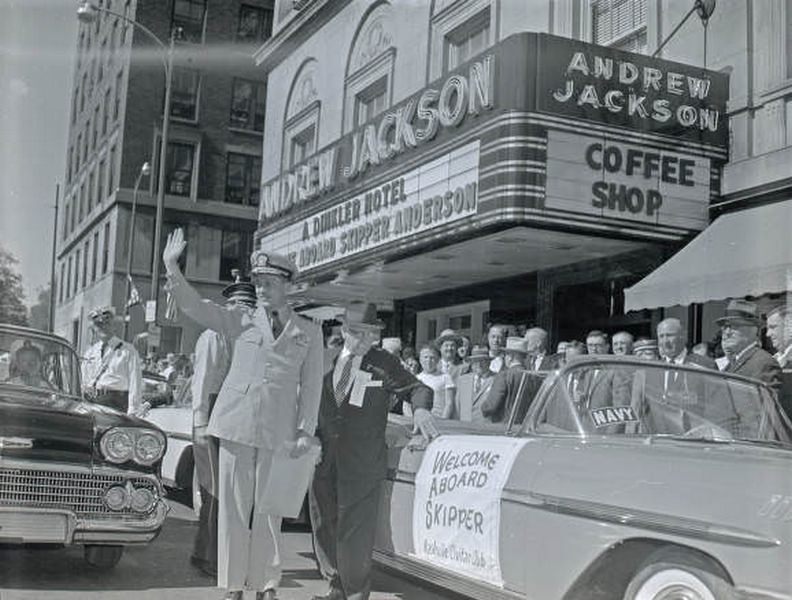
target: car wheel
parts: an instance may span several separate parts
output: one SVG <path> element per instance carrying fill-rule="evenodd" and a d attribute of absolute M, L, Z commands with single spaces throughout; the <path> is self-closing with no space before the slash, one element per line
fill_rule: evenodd
<path fill-rule="evenodd" d="M 191 503 L 193 511 L 196 517 L 200 518 L 200 514 L 202 502 L 202 498 L 200 492 L 200 486 L 197 469 L 194 465 L 193 469 L 191 487 Z"/>
<path fill-rule="evenodd" d="M 734 589 L 724 579 L 706 571 L 686 565 L 660 562 L 651 564 L 639 570 L 629 583 L 624 596 L 624 600 L 728 600 L 734 598 Z"/>
<path fill-rule="evenodd" d="M 124 551 L 124 547 L 119 545 L 86 545 L 84 548 L 84 560 L 91 566 L 101 569 L 110 569 L 116 566 L 120 560 Z"/>

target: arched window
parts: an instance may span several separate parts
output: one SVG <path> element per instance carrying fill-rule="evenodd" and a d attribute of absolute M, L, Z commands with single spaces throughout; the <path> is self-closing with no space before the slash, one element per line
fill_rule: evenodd
<path fill-rule="evenodd" d="M 392 102 L 393 75 L 396 52 L 391 34 L 392 24 L 391 7 L 389 3 L 383 2 L 372 7 L 362 20 L 352 44 L 347 64 L 345 82 L 344 131 L 347 132 L 364 123 L 390 106 Z"/>
<path fill-rule="evenodd" d="M 317 148 L 319 120 L 321 105 L 317 88 L 317 61 L 313 59 L 307 59 L 300 68 L 292 85 L 287 103 L 282 152 L 282 168 L 287 169 L 303 160 L 315 152 Z"/>

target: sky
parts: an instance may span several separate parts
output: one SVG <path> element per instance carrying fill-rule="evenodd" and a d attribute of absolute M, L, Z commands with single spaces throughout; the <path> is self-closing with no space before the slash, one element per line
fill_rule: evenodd
<path fill-rule="evenodd" d="M 71 88 L 77 37 L 76 0 L 0 0 L 0 245 L 17 257 L 28 304 L 35 303 L 39 289 L 48 284 L 50 276 L 56 184 L 64 184 Z"/>

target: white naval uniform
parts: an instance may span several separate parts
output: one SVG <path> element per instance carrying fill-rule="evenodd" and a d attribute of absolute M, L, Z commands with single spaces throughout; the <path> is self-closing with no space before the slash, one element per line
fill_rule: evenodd
<path fill-rule="evenodd" d="M 94 387 L 98 390 L 128 391 L 128 414 L 138 414 L 142 404 L 142 366 L 138 353 L 132 345 L 113 335 L 105 344 L 105 351 L 102 355 L 103 342 L 99 341 L 89 347 L 82 360 L 81 367 L 82 385 L 86 388 Z"/>
<path fill-rule="evenodd" d="M 232 590 L 249 589 L 262 590 L 277 587 L 281 572 L 278 544 L 281 517 L 268 515 L 265 489 L 274 453 L 283 450 L 285 444 L 295 440 L 298 429 L 313 436 L 317 421 L 323 374 L 323 346 L 321 330 L 317 325 L 285 308 L 279 316 L 284 328 L 275 340 L 267 313 L 262 308 L 253 313 L 240 309 L 227 309 L 200 298 L 179 272 L 169 275 L 173 297 L 181 310 L 197 322 L 223 335 L 232 347 L 231 364 L 209 420 L 208 433 L 219 438 L 218 586 Z"/>

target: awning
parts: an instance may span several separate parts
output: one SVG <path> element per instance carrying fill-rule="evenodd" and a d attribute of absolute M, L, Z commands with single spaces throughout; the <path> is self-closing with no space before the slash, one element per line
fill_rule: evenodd
<path fill-rule="evenodd" d="M 723 215 L 669 260 L 634 286 L 625 290 L 625 311 L 680 305 L 747 296 L 759 296 L 770 293 L 780 293 L 792 290 L 792 199 Z"/>

